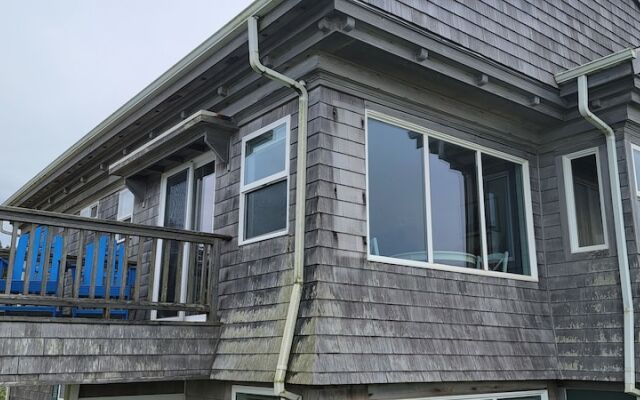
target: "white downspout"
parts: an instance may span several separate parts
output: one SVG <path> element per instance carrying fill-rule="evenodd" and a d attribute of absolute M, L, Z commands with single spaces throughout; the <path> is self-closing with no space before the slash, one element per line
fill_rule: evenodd
<path fill-rule="evenodd" d="M 577 77 L 578 91 L 578 106 L 580 114 L 589 122 L 605 134 L 606 142 L 610 187 L 612 199 L 615 235 L 624 312 L 623 316 L 624 320 L 624 372 L 625 392 L 640 398 L 640 390 L 636 389 L 635 378 L 635 358 L 634 347 L 635 343 L 634 326 L 634 312 L 625 232 L 624 230 L 623 209 L 621 195 L 615 134 L 611 127 L 591 112 L 588 105 L 588 86 L 587 75 L 583 74 Z"/>
<path fill-rule="evenodd" d="M 297 91 L 299 95 L 297 147 L 296 188 L 294 247 L 294 278 L 276 370 L 274 380 L 274 394 L 280 398 L 292 400 L 300 400 L 303 396 L 287 391 L 285 387 L 285 381 L 299 307 L 301 299 L 303 284 L 305 217 L 306 189 L 307 128 L 308 94 L 304 81 L 297 81 L 265 66 L 260 61 L 258 43 L 258 16 L 250 16 L 248 22 L 249 59 L 251 67 L 258 73 L 268 78 L 278 82 Z"/>

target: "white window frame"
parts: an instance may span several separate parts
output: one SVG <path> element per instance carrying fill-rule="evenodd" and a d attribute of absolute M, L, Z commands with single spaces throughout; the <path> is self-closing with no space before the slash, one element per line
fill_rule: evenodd
<path fill-rule="evenodd" d="M 135 195 L 127 188 L 122 188 L 118 193 L 118 202 L 116 220 L 120 222 L 124 222 L 128 219 L 131 222 L 133 222 L 133 210 L 135 206 Z M 127 214 L 121 215 L 121 209 L 123 193 L 128 192 L 131 194 L 132 198 L 131 212 Z M 125 235 L 120 234 L 116 234 L 115 237 L 116 242 L 119 243 L 123 242 L 125 239 Z"/>
<path fill-rule="evenodd" d="M 604 198 L 604 188 L 602 180 L 602 171 L 600 159 L 599 148 L 595 147 L 564 155 L 562 158 L 566 206 L 569 229 L 570 247 L 572 253 L 579 253 L 605 250 L 609 248 L 608 232 Z M 598 178 L 601 217 L 603 229 L 604 243 L 590 246 L 580 246 L 579 243 L 575 202 L 571 161 L 575 159 L 584 157 L 591 155 L 595 155 L 596 159 L 596 166 Z"/>
<path fill-rule="evenodd" d="M 291 115 L 286 116 L 244 137 L 241 143 L 240 195 L 239 210 L 238 245 L 243 245 L 257 242 L 285 235 L 289 233 L 289 213 L 290 203 L 289 199 L 290 185 L 289 173 L 290 167 L 290 137 Z M 247 239 L 244 238 L 245 224 L 245 198 L 247 194 L 258 189 L 274 184 L 286 179 L 286 215 L 285 228 L 283 229 Z M 285 124 L 285 165 L 284 170 L 245 185 L 244 180 L 246 143 L 251 140 L 283 124 Z"/>
<path fill-rule="evenodd" d="M 88 206 L 81 208 L 78 215 L 81 216 L 88 218 L 98 218 L 99 216 L 99 201 L 95 201 L 88 205 Z M 91 217 L 91 209 L 95 207 L 96 209 L 96 215 L 95 217 Z M 88 216 L 82 214 L 86 211 L 84 210 L 89 210 L 89 212 Z"/>
<path fill-rule="evenodd" d="M 548 400 L 548 390 L 531 390 L 529 391 L 495 393 L 479 394 L 461 395 L 447 396 L 425 397 L 405 399 L 403 400 L 493 400 L 514 398 L 534 396 L 540 396 L 542 400 Z"/>
<path fill-rule="evenodd" d="M 637 152 L 636 151 L 640 153 L 640 146 L 636 145 L 637 144 L 630 143 L 631 153 L 631 158 L 632 168 L 634 172 L 633 175 L 633 183 L 635 190 L 636 196 L 640 198 L 640 187 L 637 182 L 638 182 L 638 176 L 640 173 L 639 168 L 640 170 L 640 165 L 636 165 L 635 161 L 634 152 Z"/>
<path fill-rule="evenodd" d="M 265 387 L 255 387 L 234 385 L 232 387 L 232 393 L 231 400 L 237 400 L 237 394 L 249 394 L 267 396 L 271 396 L 275 399 L 279 398 L 274 394 L 273 388 Z"/>
<path fill-rule="evenodd" d="M 489 270 L 488 266 L 485 217 L 484 212 L 480 213 L 482 255 L 484 263 L 483 269 L 477 269 L 433 263 L 433 239 L 431 222 L 430 185 L 429 176 L 428 153 L 424 154 L 425 172 L 425 192 L 427 242 L 430 262 L 407 260 L 384 256 L 372 255 L 368 245 L 367 252 L 367 260 L 375 262 L 425 268 L 468 274 L 490 276 L 527 281 L 538 282 L 538 274 L 530 183 L 529 162 L 525 159 L 508 154 L 439 132 L 374 110 L 365 110 L 365 141 L 366 183 L 367 243 L 371 243 L 370 231 L 369 186 L 368 126 L 370 118 L 425 135 L 425 153 L 427 145 L 426 138 L 435 138 L 472 150 L 476 151 L 477 170 L 478 176 L 479 204 L 480 209 L 484 210 L 484 199 L 481 172 L 481 155 L 485 154 L 521 165 L 525 215 L 525 220 L 527 239 L 527 248 L 529 257 L 530 275 L 522 275 L 513 273 Z"/>
<path fill-rule="evenodd" d="M 164 224 L 166 201 L 166 190 L 168 178 L 187 169 L 186 227 L 184 229 L 191 230 L 193 226 L 193 195 L 194 171 L 198 168 L 216 160 L 214 153 L 205 153 L 195 158 L 168 171 L 164 172 L 161 177 L 159 211 L 157 219 L 156 225 L 162 227 Z M 189 253 L 190 246 L 184 242 L 183 264 L 181 270 L 181 280 L 180 301 L 185 303 L 187 294 L 187 289 Z M 151 320 L 184 321 L 206 322 L 206 314 L 188 315 L 183 311 L 179 311 L 177 316 L 173 317 L 157 318 L 157 310 L 152 310 L 150 314 Z M 160 294 L 160 275 L 159 271 L 162 258 L 162 251 L 157 251 L 155 262 L 152 268 L 155 268 L 152 298 L 154 302 L 158 301 Z M 163 240 L 158 238 L 157 249 L 163 249 Z M 214 187 L 214 216 L 215 214 L 215 204 L 216 200 Z"/>

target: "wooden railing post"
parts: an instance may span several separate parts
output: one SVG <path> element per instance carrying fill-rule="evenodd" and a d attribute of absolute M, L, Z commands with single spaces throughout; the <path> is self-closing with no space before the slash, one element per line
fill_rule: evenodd
<path fill-rule="evenodd" d="M 17 223 L 13 222 L 13 226 L 10 244 L 10 250 L 9 260 L 7 268 L 7 274 L 5 288 L 5 294 L 10 294 L 11 292 L 12 281 L 13 279 L 14 263 L 16 262 L 15 258 L 16 248 L 16 242 L 18 234 L 18 227 Z"/>
<path fill-rule="evenodd" d="M 221 247 L 219 241 L 216 241 L 212 246 L 211 254 L 208 271 L 209 291 L 208 295 L 209 301 L 209 308 L 208 321 L 217 321 L 218 317 L 218 280 L 219 272 L 218 268 L 219 264 Z"/>

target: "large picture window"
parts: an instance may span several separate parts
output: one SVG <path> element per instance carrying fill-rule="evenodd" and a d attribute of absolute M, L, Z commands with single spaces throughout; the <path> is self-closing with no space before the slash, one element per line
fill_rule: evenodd
<path fill-rule="evenodd" d="M 289 145 L 290 117 L 286 117 L 262 129 L 243 138 L 242 143 L 239 237 L 239 243 L 243 244 L 266 239 L 285 234 L 288 230 L 288 205 Z"/>
<path fill-rule="evenodd" d="M 567 205 L 571 246 L 572 252 L 580 252 L 602 250 L 608 248 L 605 217 L 603 203 L 603 198 L 599 156 L 597 147 L 590 149 L 570 154 L 563 157 L 563 164 Z"/>
<path fill-rule="evenodd" d="M 480 394 L 447 396 L 439 397 L 434 397 L 411 399 L 414 400 L 548 400 L 548 394 L 546 390 L 536 390 L 532 391 L 512 392 L 500 393 Z"/>
<path fill-rule="evenodd" d="M 367 167 L 369 258 L 374 261 L 397 263 L 484 274 L 515 274 L 509 276 L 535 277 L 535 265 L 530 197 L 528 178 L 528 163 L 524 160 L 472 144 L 389 117 L 369 111 L 367 119 Z"/>

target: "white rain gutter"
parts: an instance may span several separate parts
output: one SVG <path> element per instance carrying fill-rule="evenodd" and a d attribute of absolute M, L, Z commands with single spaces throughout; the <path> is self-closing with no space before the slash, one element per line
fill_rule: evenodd
<path fill-rule="evenodd" d="M 605 135 L 607 152 L 610 188 L 612 199 L 616 245 L 623 305 L 624 334 L 623 338 L 624 346 L 624 382 L 625 392 L 640 398 L 640 390 L 636 388 L 635 369 L 635 360 L 634 309 L 625 232 L 624 228 L 623 211 L 617 157 L 616 141 L 613 129 L 598 117 L 589 109 L 588 82 L 587 75 L 616 65 L 636 57 L 635 50 L 631 49 L 621 51 L 571 70 L 566 71 L 555 76 L 558 84 L 577 78 L 578 98 L 578 108 L 582 117 L 598 129 Z"/>
<path fill-rule="evenodd" d="M 258 16 L 250 16 L 248 20 L 249 59 L 251 67 L 258 73 L 270 79 L 280 83 L 297 91 L 299 95 L 298 106 L 296 187 L 294 246 L 294 280 L 285 323 L 274 380 L 274 394 L 282 399 L 297 400 L 303 399 L 300 395 L 287 391 L 285 387 L 285 382 L 298 312 L 302 294 L 303 282 L 305 218 L 306 188 L 307 129 L 308 94 L 304 81 L 297 81 L 265 66 L 260 62 L 258 42 Z"/>

